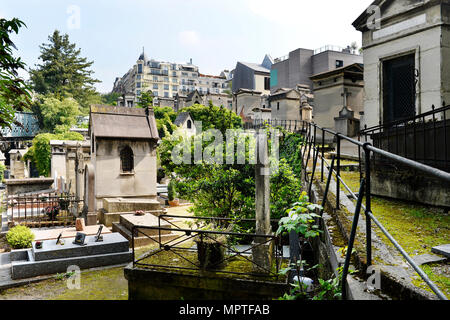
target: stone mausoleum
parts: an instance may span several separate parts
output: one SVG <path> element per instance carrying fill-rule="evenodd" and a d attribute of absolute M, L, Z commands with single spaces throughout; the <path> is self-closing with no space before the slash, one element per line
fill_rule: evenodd
<path fill-rule="evenodd" d="M 160 207 L 157 198 L 157 160 L 156 149 L 159 138 L 153 109 L 126 108 L 97 105 L 92 105 L 90 115 L 91 158 L 92 170 L 94 174 L 94 192 L 87 190 L 88 195 L 94 193 L 95 201 L 95 212 L 102 212 L 117 213 L 132 212 L 138 210 L 152 210 Z M 100 217 L 101 222 L 109 226 L 112 221 L 105 221 Z"/>

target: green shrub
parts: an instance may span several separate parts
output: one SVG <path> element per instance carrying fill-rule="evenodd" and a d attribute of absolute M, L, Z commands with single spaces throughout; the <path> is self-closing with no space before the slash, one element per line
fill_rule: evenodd
<path fill-rule="evenodd" d="M 22 249 L 31 248 L 32 246 L 32 242 L 34 239 L 34 235 L 30 229 L 28 227 L 24 226 L 16 226 L 9 230 L 9 231 L 6 236 L 6 239 L 9 245 L 14 249 Z"/>
<path fill-rule="evenodd" d="M 4 178 L 4 172 L 6 168 L 1 162 L 0 165 L 0 182 L 2 182 Z"/>
<path fill-rule="evenodd" d="M 175 199 L 176 195 L 176 193 L 175 184 L 173 180 L 171 180 L 168 185 L 168 195 L 169 201 L 173 201 Z"/>

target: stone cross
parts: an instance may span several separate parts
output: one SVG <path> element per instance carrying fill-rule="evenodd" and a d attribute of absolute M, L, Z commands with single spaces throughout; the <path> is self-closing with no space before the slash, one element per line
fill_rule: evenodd
<path fill-rule="evenodd" d="M 343 98 L 343 104 L 344 108 L 347 108 L 348 101 L 348 97 L 352 95 L 352 93 L 347 90 L 349 89 L 345 88 L 343 93 L 341 95 Z"/>
<path fill-rule="evenodd" d="M 265 235 L 271 235 L 270 212 L 270 168 L 268 152 L 268 143 L 266 133 L 262 130 L 256 134 L 256 149 L 258 153 L 257 158 L 257 163 L 255 167 L 255 186 L 256 192 L 255 196 L 256 220 L 256 234 Z M 260 237 L 255 237 L 253 244 L 252 253 L 254 265 L 253 266 L 254 272 L 261 273 L 266 273 L 271 270 L 271 265 L 273 253 L 273 245 L 268 238 Z"/>

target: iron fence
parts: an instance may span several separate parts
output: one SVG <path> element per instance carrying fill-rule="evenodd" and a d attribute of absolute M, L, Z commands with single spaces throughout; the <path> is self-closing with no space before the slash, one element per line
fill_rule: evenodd
<path fill-rule="evenodd" d="M 281 240 L 278 236 L 236 232 L 198 229 L 188 229 L 182 228 L 170 220 L 174 218 L 195 221 L 203 221 L 211 223 L 232 223 L 235 219 L 212 217 L 201 217 L 166 215 L 160 215 L 158 219 L 158 226 L 153 227 L 143 226 L 133 226 L 132 234 L 133 267 L 146 269 L 151 268 L 191 271 L 207 271 L 219 273 L 254 277 L 259 278 L 278 280 L 280 276 L 279 273 L 283 255 Z M 274 249 L 274 260 L 271 266 L 258 264 L 251 256 L 254 250 L 267 245 Z M 146 237 L 152 240 L 156 248 L 136 258 L 135 238 Z M 213 244 L 216 250 L 222 250 L 224 255 L 208 263 L 204 258 L 206 250 L 205 243 Z M 251 266 L 254 271 L 245 270 L 239 271 L 227 270 L 224 266 L 235 259 L 240 259 L 241 263 Z M 171 253 L 176 259 L 175 263 L 159 263 L 158 256 L 165 253 Z M 173 239 L 164 241 L 163 237 L 166 232 L 171 232 L 176 235 Z M 256 219 L 239 219 L 239 221 L 256 223 Z M 238 238 L 248 245 L 241 246 L 236 242 Z M 225 236 L 226 241 L 218 239 Z M 161 226 L 163 222 L 167 226 Z M 183 265 L 177 261 L 183 261 Z"/>
<path fill-rule="evenodd" d="M 5 197 L 6 212 L 8 219 L 8 225 L 13 226 L 18 224 L 36 228 L 56 226 L 73 226 L 77 217 L 83 206 L 83 200 L 78 199 L 73 195 L 50 192 L 49 193 L 25 194 L 10 195 Z"/>
<path fill-rule="evenodd" d="M 303 132 L 306 130 L 308 122 L 300 120 L 284 120 L 272 119 L 264 120 L 258 119 L 250 123 L 244 123 L 244 129 L 261 129 L 267 126 L 276 127 L 280 127 L 287 131 L 292 132 Z"/>
<path fill-rule="evenodd" d="M 376 225 L 437 296 L 440 300 L 447 300 L 447 298 L 414 261 L 372 213 L 371 204 L 371 162 L 374 157 L 383 158 L 387 161 L 395 162 L 414 169 L 419 170 L 442 181 L 450 182 L 450 174 L 444 171 L 431 167 L 427 165 L 375 147 L 371 143 L 358 141 L 328 129 L 322 128 L 313 123 L 306 123 L 307 128 L 305 133 L 306 141 L 302 146 L 302 167 L 306 169 L 312 152 L 313 165 L 311 179 L 306 171 L 305 176 L 308 187 L 308 194 L 311 196 L 313 182 L 315 178 L 315 171 L 318 163 L 319 155 L 321 156 L 321 181 L 324 182 L 324 170 L 326 165 L 328 172 L 328 177 L 323 198 L 323 206 L 327 202 L 332 175 L 334 174 L 336 178 L 336 209 L 340 209 L 340 194 L 341 184 L 349 192 L 351 197 L 357 201 L 344 267 L 342 282 L 343 286 L 342 290 L 343 298 L 346 299 L 346 294 L 345 285 L 350 263 L 356 232 L 356 227 L 359 221 L 360 209 L 364 210 L 366 227 L 366 248 L 367 266 L 372 266 L 372 222 Z M 358 155 L 361 169 L 364 163 L 364 174 L 360 168 L 361 180 L 359 195 L 357 195 L 346 185 L 341 176 L 340 168 L 341 154 L 341 142 L 345 140 L 358 147 Z M 332 157 L 331 165 L 326 161 L 324 156 L 325 138 L 326 134 L 331 135 L 336 142 L 336 155 Z M 365 205 L 362 203 L 365 196 Z M 364 154 L 364 159 L 362 159 L 362 154 Z"/>
<path fill-rule="evenodd" d="M 433 104 L 432 110 L 403 120 L 380 124 L 376 126 L 368 128 L 366 127 L 360 132 L 360 136 L 365 137 L 365 141 L 371 140 L 376 148 L 440 169 L 450 173 L 450 119 L 448 119 L 450 112 L 450 105 L 444 106 L 440 108 L 436 108 Z M 375 152 L 373 161 L 376 163 L 386 164 L 386 157 L 377 157 Z"/>

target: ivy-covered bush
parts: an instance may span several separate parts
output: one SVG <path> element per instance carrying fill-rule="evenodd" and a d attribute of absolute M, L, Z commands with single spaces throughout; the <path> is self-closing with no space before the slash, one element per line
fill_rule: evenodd
<path fill-rule="evenodd" d="M 6 235 L 6 239 L 9 245 L 14 249 L 22 249 L 31 248 L 32 246 L 32 242 L 34 239 L 34 235 L 30 229 L 28 227 L 19 225 L 10 229 L 8 233 Z"/>
<path fill-rule="evenodd" d="M 71 140 L 80 141 L 84 140 L 83 136 L 79 133 L 73 132 L 64 132 L 66 133 L 54 134 L 46 133 L 40 134 L 35 137 L 32 142 L 32 146 L 25 155 L 23 159 L 24 161 L 31 160 L 35 165 L 39 172 L 40 176 L 47 176 L 50 174 L 51 166 L 51 151 L 50 140 Z"/>
<path fill-rule="evenodd" d="M 2 182 L 4 178 L 4 172 L 6 168 L 1 162 L 0 165 L 0 182 Z"/>

